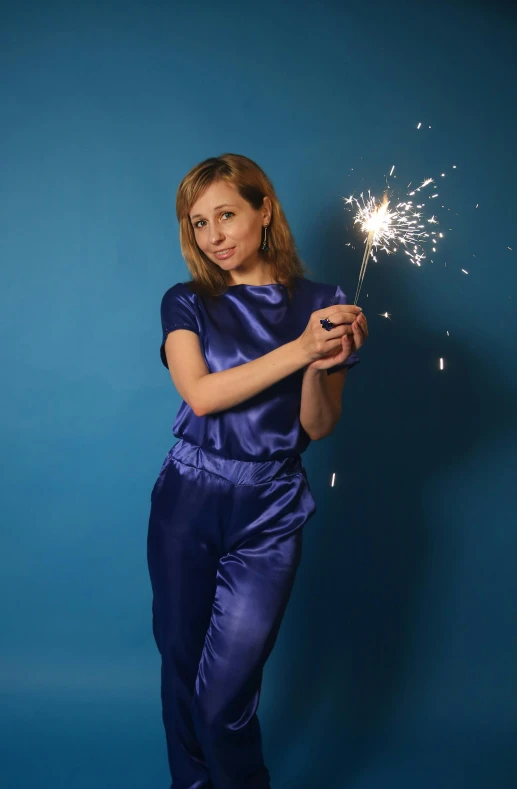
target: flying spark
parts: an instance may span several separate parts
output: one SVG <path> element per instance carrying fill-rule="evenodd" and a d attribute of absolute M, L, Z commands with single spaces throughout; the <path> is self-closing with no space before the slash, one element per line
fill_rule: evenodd
<path fill-rule="evenodd" d="M 410 197 L 414 195 L 422 189 L 434 182 L 434 178 L 428 178 L 423 181 L 423 183 L 417 189 L 412 192 L 409 193 Z"/>
<path fill-rule="evenodd" d="M 390 172 L 390 176 L 392 175 L 395 168 L 395 165 L 393 165 Z"/>

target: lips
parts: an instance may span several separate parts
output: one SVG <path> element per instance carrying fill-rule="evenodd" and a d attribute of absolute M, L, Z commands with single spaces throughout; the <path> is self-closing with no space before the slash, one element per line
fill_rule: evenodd
<path fill-rule="evenodd" d="M 217 251 L 213 254 L 219 259 L 225 259 L 233 254 L 235 247 L 231 248 L 227 248 L 226 250 Z"/>

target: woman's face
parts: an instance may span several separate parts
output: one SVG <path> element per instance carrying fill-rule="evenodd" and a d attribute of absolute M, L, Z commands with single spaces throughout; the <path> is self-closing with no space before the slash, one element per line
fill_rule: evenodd
<path fill-rule="evenodd" d="M 229 271 L 239 268 L 245 273 L 261 262 L 258 252 L 262 239 L 263 225 L 270 222 L 271 212 L 271 200 L 265 196 L 263 208 L 256 210 L 240 196 L 234 185 L 219 181 L 211 184 L 193 205 L 190 211 L 189 217 L 194 230 L 196 242 L 205 255 L 224 271 Z"/>

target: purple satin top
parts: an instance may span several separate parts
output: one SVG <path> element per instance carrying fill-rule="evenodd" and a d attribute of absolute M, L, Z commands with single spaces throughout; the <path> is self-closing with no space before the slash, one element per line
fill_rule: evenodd
<path fill-rule="evenodd" d="M 163 336 L 160 351 L 163 364 L 168 368 L 164 347 L 167 335 L 176 329 L 189 329 L 197 334 L 206 364 L 210 373 L 226 370 L 253 360 L 299 337 L 305 331 L 311 312 L 336 304 L 347 304 L 346 296 L 340 287 L 316 282 L 300 276 L 296 282 L 290 302 L 286 286 L 278 284 L 258 286 L 244 284 L 231 286 L 221 295 L 213 299 L 203 298 L 192 292 L 187 283 L 178 283 L 166 291 L 161 302 L 161 316 Z M 299 421 L 303 368 L 243 402 L 227 410 L 200 417 L 196 416 L 188 404 L 183 400 L 172 427 L 173 435 L 226 458 L 261 461 L 291 457 L 303 453 L 311 441 Z M 344 367 L 351 368 L 360 361 L 355 352 L 345 362 L 328 369 L 328 375 Z"/>

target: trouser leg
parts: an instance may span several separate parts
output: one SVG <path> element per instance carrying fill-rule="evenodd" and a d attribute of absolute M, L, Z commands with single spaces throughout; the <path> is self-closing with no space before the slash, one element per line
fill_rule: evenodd
<path fill-rule="evenodd" d="M 152 494 L 147 545 L 148 564 L 153 593 L 153 632 L 161 658 L 161 690 L 162 714 L 166 737 L 168 758 L 174 789 L 212 789 L 209 771 L 193 724 L 191 706 L 199 663 L 211 614 L 216 587 L 216 574 L 221 550 L 220 537 L 224 506 L 229 484 L 205 472 L 169 460 L 160 473 Z"/>
<path fill-rule="evenodd" d="M 228 526 L 226 550 L 218 565 L 216 590 L 212 613 L 196 681 L 193 711 L 196 729 L 215 789 L 269 789 L 269 773 L 263 762 L 260 728 L 256 712 L 260 695 L 263 667 L 273 647 L 291 591 L 301 556 L 302 526 L 315 509 L 306 481 L 301 474 L 294 477 L 276 480 L 267 485 L 236 487 L 233 493 L 232 523 Z"/>

